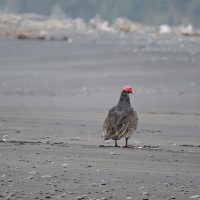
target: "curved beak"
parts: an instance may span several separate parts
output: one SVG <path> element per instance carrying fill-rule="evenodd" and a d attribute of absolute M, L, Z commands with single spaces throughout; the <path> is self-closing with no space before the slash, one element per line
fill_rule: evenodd
<path fill-rule="evenodd" d="M 135 92 L 132 88 L 130 92 L 132 94 L 134 94 Z"/>

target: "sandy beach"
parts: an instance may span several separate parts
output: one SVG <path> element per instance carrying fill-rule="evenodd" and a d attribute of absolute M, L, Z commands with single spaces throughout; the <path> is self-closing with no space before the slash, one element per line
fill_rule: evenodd
<path fill-rule="evenodd" d="M 0 37 L 0 183 L 0 199 L 37 199 L 102 200 L 111 199 L 115 200 L 132 199 L 144 200 L 175 199 L 181 200 L 200 199 L 200 74 L 200 41 L 176 36 L 169 36 L 154 34 L 121 34 L 99 33 L 92 35 L 68 33 L 73 42 L 61 41 L 24 41 Z M 129 142 L 130 148 L 113 148 L 113 141 L 104 141 L 101 137 L 102 125 L 109 108 L 115 105 L 118 101 L 122 86 L 126 84 L 131 84 L 137 93 L 131 97 L 131 104 L 138 113 L 140 126 Z M 120 140 L 119 145 L 124 146 L 124 140 Z"/>

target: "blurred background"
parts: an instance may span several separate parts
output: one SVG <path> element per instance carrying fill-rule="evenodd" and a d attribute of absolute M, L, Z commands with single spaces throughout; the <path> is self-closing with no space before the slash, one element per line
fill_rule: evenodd
<path fill-rule="evenodd" d="M 109 108 L 117 102 L 123 85 L 130 84 L 136 91 L 136 98 L 132 98 L 134 105 L 138 111 L 148 112 L 198 112 L 200 105 L 199 101 L 200 87 L 200 28 L 200 0 L 104 0 L 98 1 L 86 0 L 0 0 L 0 106 L 37 106 L 78 108 Z"/>
<path fill-rule="evenodd" d="M 98 15 L 103 19 L 113 23 L 117 17 L 122 17 L 130 19 L 135 21 L 139 23 L 151 25 L 169 24 L 171 26 L 176 26 L 182 24 L 186 24 L 190 23 L 195 27 L 200 27 L 200 0 L 134 0 L 103 0 L 99 1 L 87 0 L 34 0 L 0 0 L 0 10 L 3 11 L 18 13 L 36 13 L 42 15 L 51 15 L 52 13 L 63 14 L 68 17 L 75 18 L 81 18 L 87 21 L 94 17 Z"/>

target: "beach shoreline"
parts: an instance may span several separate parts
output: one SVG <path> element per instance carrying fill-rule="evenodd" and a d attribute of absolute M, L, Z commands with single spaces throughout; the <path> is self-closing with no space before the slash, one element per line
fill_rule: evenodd
<path fill-rule="evenodd" d="M 199 43 L 178 37 L 167 37 L 134 34 L 128 35 L 97 34 L 91 39 L 89 35 L 85 40 L 85 35 L 77 34 L 71 43 L 59 41 L 26 41 L 4 38 L 0 40 L 0 157 L 0 199 L 74 199 L 78 200 L 85 199 L 117 200 L 126 199 L 139 199 L 143 200 L 152 199 L 176 199 L 181 200 L 200 199 L 199 191 L 200 187 L 199 171 L 200 159 L 200 138 L 199 133 L 200 109 L 200 89 L 199 74 L 200 52 Z M 138 112 L 139 120 L 138 129 L 129 142 L 130 148 L 115 148 L 113 141 L 104 141 L 101 137 L 102 125 L 109 108 L 117 103 L 122 86 L 127 84 L 131 84 L 137 94 L 130 96 L 132 106 Z M 120 146 L 124 146 L 124 139 L 119 141 Z"/>

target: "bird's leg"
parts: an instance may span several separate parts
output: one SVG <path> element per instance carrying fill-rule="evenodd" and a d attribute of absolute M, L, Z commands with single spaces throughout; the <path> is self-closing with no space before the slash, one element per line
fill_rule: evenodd
<path fill-rule="evenodd" d="M 125 145 L 122 147 L 127 148 L 128 146 L 128 138 L 125 138 Z"/>
<path fill-rule="evenodd" d="M 115 147 L 118 147 L 117 140 L 115 140 Z"/>

